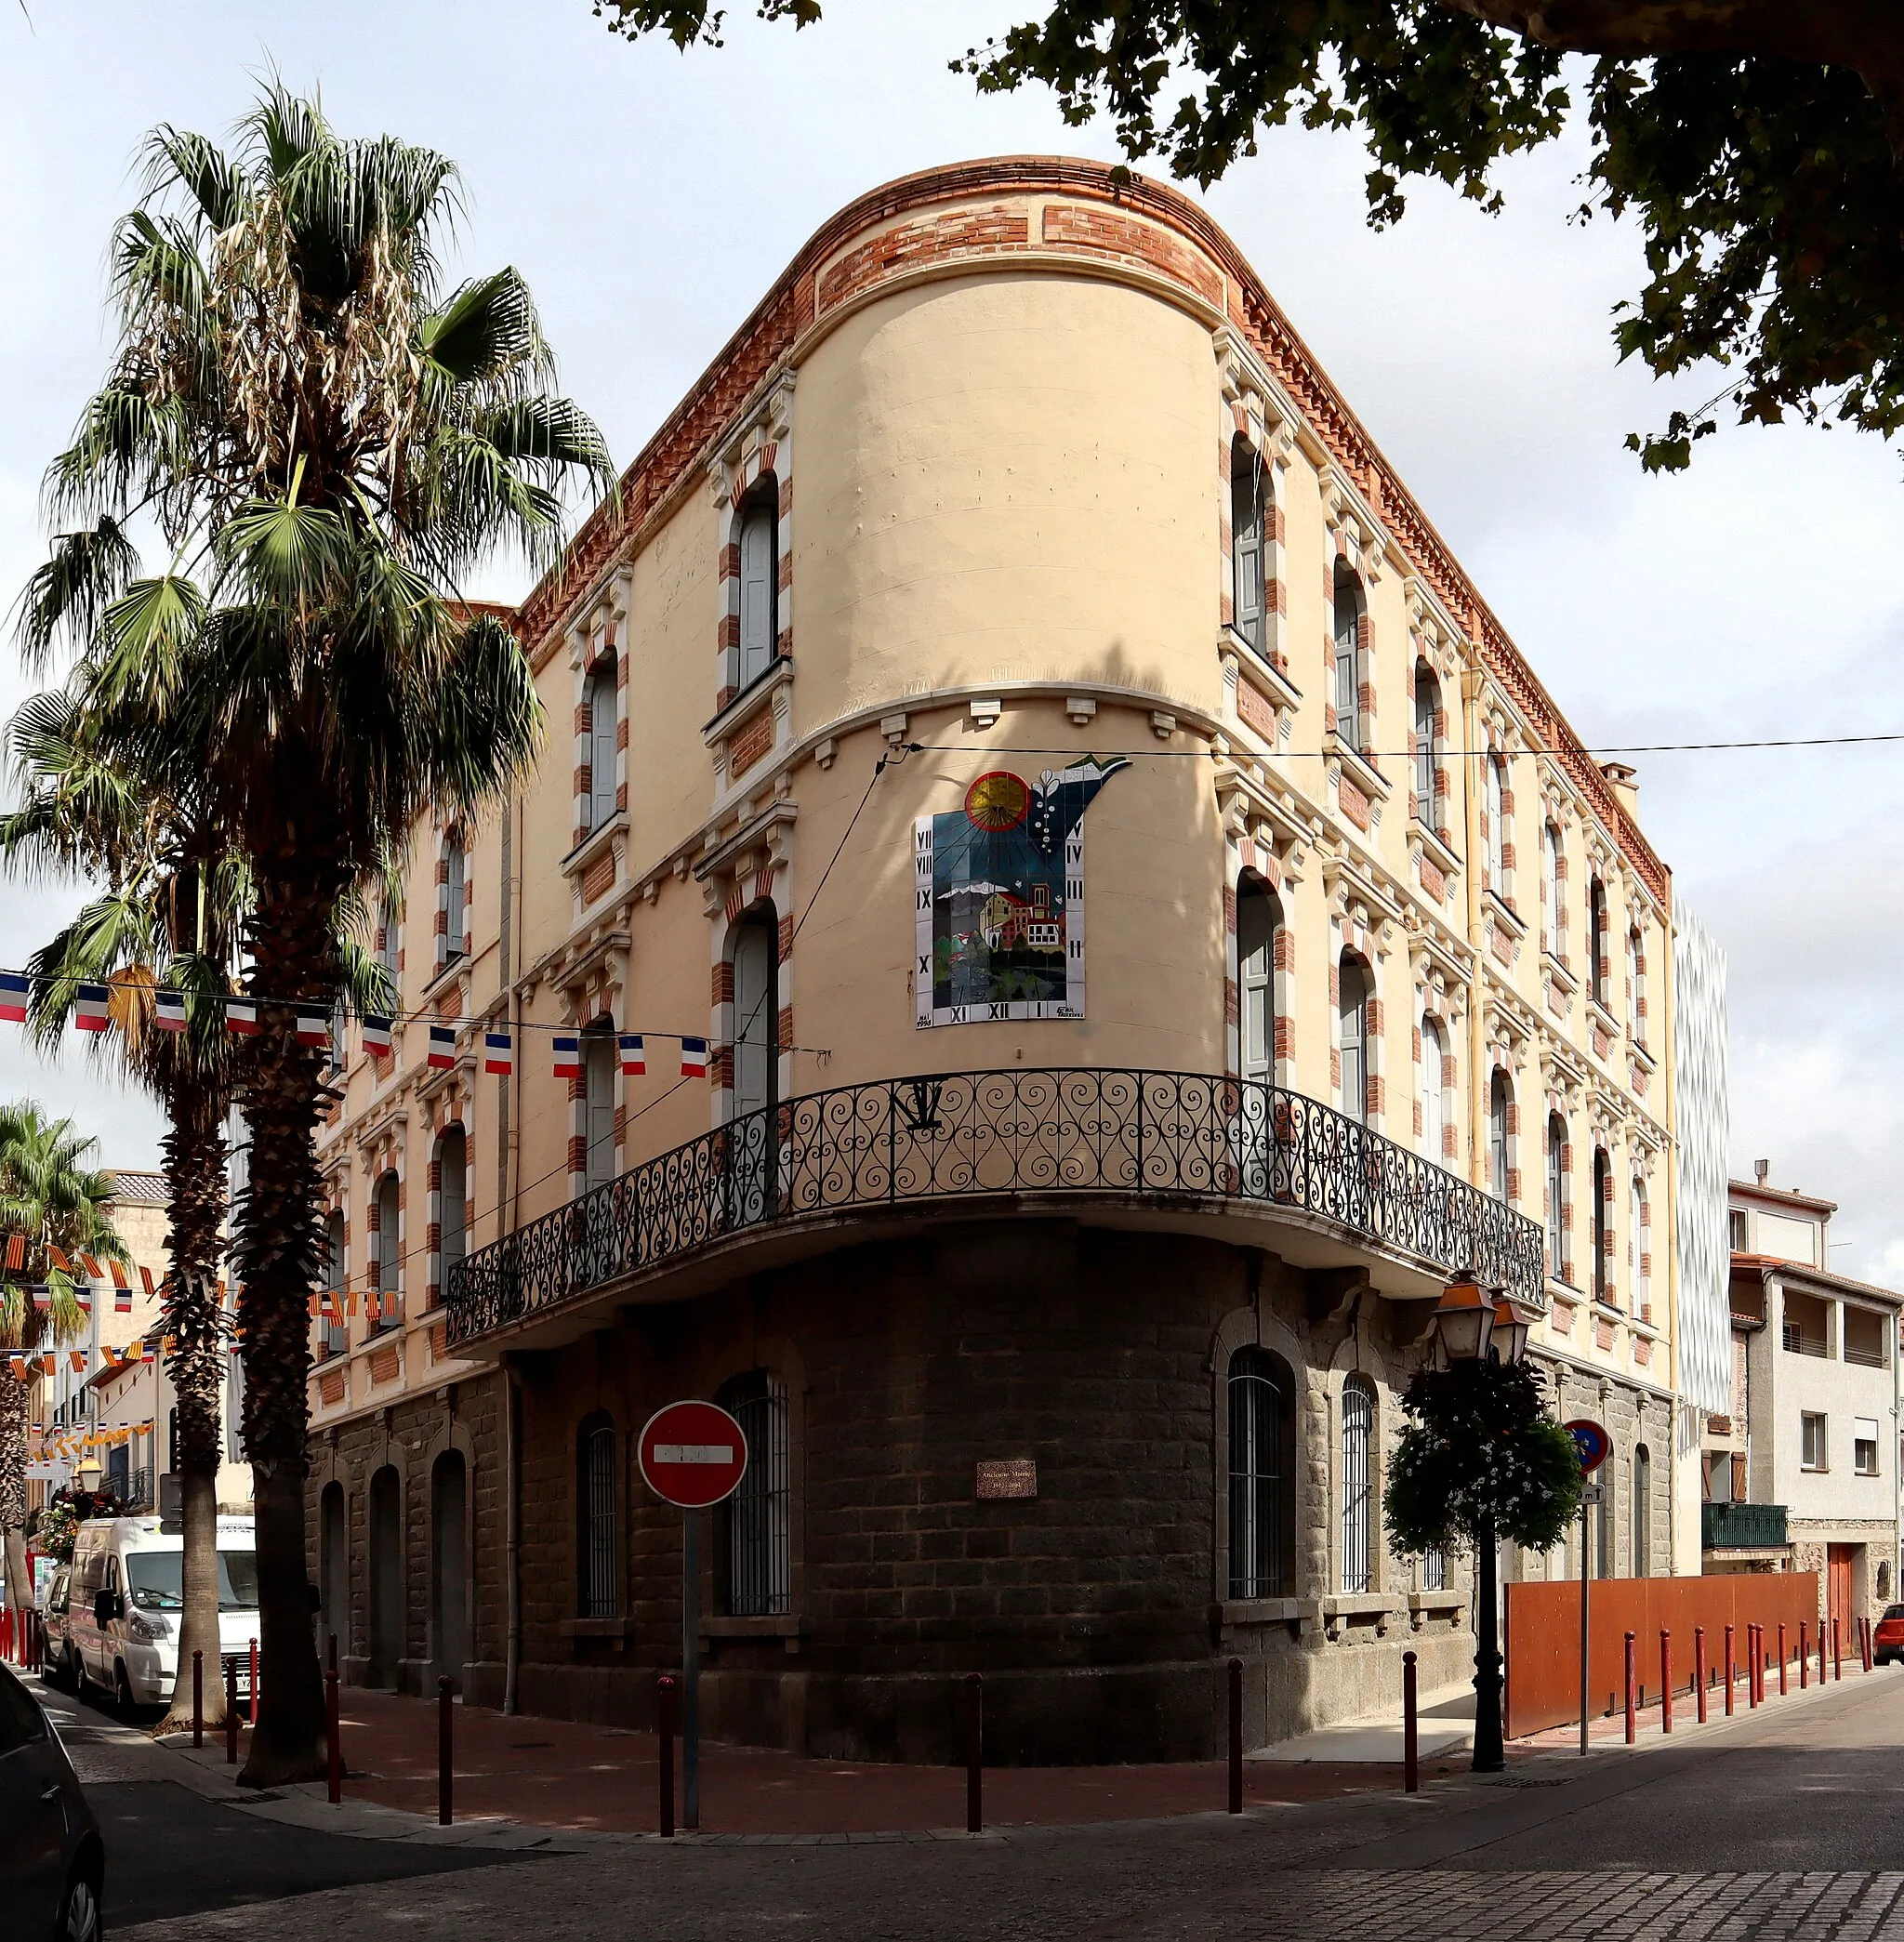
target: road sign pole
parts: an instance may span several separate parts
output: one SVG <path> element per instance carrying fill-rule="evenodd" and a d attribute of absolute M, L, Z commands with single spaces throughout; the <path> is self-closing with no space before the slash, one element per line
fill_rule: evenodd
<path fill-rule="evenodd" d="M 1590 1507 L 1587 1491 L 1583 1487 L 1581 1506 L 1580 1621 L 1580 1751 L 1583 1756 L 1589 1752 L 1590 1691 L 1590 1596 L 1589 1534 Z"/>
<path fill-rule="evenodd" d="M 698 1714 L 699 1629 L 698 1511 L 691 1508 L 683 1510 L 682 1645 L 683 1684 L 682 1729 L 682 1826 L 690 1831 L 698 1830 Z"/>

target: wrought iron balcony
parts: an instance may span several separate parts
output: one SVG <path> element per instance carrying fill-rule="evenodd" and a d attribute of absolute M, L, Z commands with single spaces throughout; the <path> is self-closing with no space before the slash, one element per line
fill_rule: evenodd
<path fill-rule="evenodd" d="M 1491 1196 L 1316 1100 L 1266 1084 L 1190 1074 L 1100 1068 L 1014 1069 L 883 1080 L 808 1094 L 740 1118 L 652 1159 L 450 1267 L 446 1302 L 448 1341 L 459 1343 L 579 1299 L 605 1284 L 693 1255 L 731 1236 L 813 1217 L 1014 1196 L 1089 1196 L 1285 1209 L 1349 1240 L 1368 1241 L 1440 1271 L 1467 1266 L 1536 1307 L 1543 1305 L 1543 1237 L 1539 1224 Z"/>
<path fill-rule="evenodd" d="M 1703 1550 L 1766 1550 L 1783 1548 L 1787 1543 L 1787 1507 L 1776 1504 L 1707 1501 L 1701 1504 L 1701 1541 Z"/>

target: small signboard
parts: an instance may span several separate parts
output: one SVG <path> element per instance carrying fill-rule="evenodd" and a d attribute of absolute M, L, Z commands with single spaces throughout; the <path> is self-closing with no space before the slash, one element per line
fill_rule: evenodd
<path fill-rule="evenodd" d="M 746 1436 L 736 1419 L 715 1404 L 692 1400 L 669 1404 L 654 1414 L 640 1434 L 638 1455 L 641 1474 L 652 1489 L 666 1501 L 686 1509 L 704 1509 L 723 1501 L 738 1486 L 748 1461 Z"/>
<path fill-rule="evenodd" d="M 976 1465 L 975 1496 L 978 1500 L 1037 1499 L 1037 1461 L 1033 1459 L 1006 1459 L 1002 1460 L 979 1460 Z"/>
<path fill-rule="evenodd" d="M 1566 1423 L 1565 1427 L 1575 1441 L 1582 1473 L 1590 1474 L 1603 1463 L 1610 1450 L 1610 1437 L 1603 1427 L 1591 1420 L 1576 1419 Z"/>

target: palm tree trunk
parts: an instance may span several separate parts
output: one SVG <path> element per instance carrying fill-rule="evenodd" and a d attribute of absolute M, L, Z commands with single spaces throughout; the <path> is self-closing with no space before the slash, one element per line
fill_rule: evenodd
<path fill-rule="evenodd" d="M 247 1179 L 235 1213 L 245 1383 L 245 1440 L 253 1466 L 259 1602 L 260 1682 L 271 1703 L 261 1710 L 240 1781 L 258 1787 L 315 1778 L 326 1770 L 326 1726 L 307 1549 L 305 1502 L 310 1353 L 309 1300 L 322 1262 L 322 1180 L 314 1152 L 321 1097 L 316 1052 L 297 1043 L 286 1018 L 259 1036 L 242 1099 L 251 1140 Z M 326 1009 L 336 977 L 331 916 L 337 898 L 261 872 L 258 907 L 251 928 L 255 989 L 275 995 L 313 994 L 315 1009 Z"/>
<path fill-rule="evenodd" d="M 157 1731 L 183 1730 L 192 1723 L 192 1654 L 204 1653 L 203 1717 L 206 1724 L 222 1725 L 225 1715 L 224 1684 L 221 1677 L 216 1486 L 221 1453 L 219 1394 L 225 1372 L 225 1350 L 219 1326 L 217 1274 L 225 1196 L 226 1144 L 222 1130 L 223 1101 L 211 1090 L 184 1076 L 166 1089 L 170 1128 L 162 1145 L 168 1198 L 170 1272 L 166 1285 L 165 1327 L 178 1345 L 168 1364 L 177 1399 L 176 1460 L 180 1477 L 183 1538 L 183 1607 L 177 1675 L 168 1712 Z"/>
<path fill-rule="evenodd" d="M 33 1601 L 28 1577 L 24 1539 L 29 1384 L 15 1378 L 7 1367 L 0 1365 L 0 1545 L 4 1545 L 4 1565 L 7 1602 L 19 1608 Z"/>

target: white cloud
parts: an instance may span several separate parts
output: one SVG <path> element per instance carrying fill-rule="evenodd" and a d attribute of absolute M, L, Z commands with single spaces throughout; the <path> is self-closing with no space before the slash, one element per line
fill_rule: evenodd
<path fill-rule="evenodd" d="M 800 35 L 732 7 L 727 49 L 688 54 L 613 40 L 582 0 L 235 1 L 195 10 L 99 0 L 84 10 L 0 11 L 0 241 L 17 274 L 0 324 L 0 588 L 13 589 L 36 557 L 35 482 L 101 365 L 103 253 L 141 131 L 162 119 L 219 133 L 247 103 L 248 77 L 272 60 L 294 86 L 318 81 L 339 124 L 436 143 L 463 163 L 471 204 L 463 241 L 470 268 L 517 262 L 536 290 L 568 388 L 600 416 L 625 463 L 819 221 L 879 180 L 959 156 L 1022 150 L 1113 154 L 1106 128 L 1066 129 L 1042 92 L 982 101 L 945 61 L 1037 1 L 828 0 L 825 23 Z M 1506 169 L 1507 214 L 1491 219 L 1439 187 L 1416 190 L 1408 218 L 1381 236 L 1363 224 L 1360 151 L 1350 138 L 1278 130 L 1209 198 L 1590 742 L 1617 743 L 1904 727 L 1904 598 L 1886 571 L 1901 498 L 1897 455 L 1840 432 L 1733 430 L 1702 444 L 1689 477 L 1647 480 L 1620 441 L 1715 386 L 1659 387 L 1613 359 L 1609 310 L 1637 285 L 1639 243 L 1628 227 L 1567 224 L 1584 152 L 1577 139 Z M 1904 1043 L 1886 1012 L 1897 950 L 1904 752 L 1886 750 L 1639 757 L 1646 829 L 1730 952 L 1739 1163 L 1769 1153 L 1777 1177 L 1841 1199 L 1849 1272 L 1904 1274 L 1904 1244 L 1889 1188 L 1903 1149 Z M 0 1032 L 0 1089 L 32 1088 L 84 1117 L 120 1160 L 152 1158 L 156 1116 L 73 1065 L 41 1072 Z M 37 940 L 54 907 L 6 892 L 3 960 Z M 0 707 L 19 699 L 19 671 L 0 656 Z"/>

